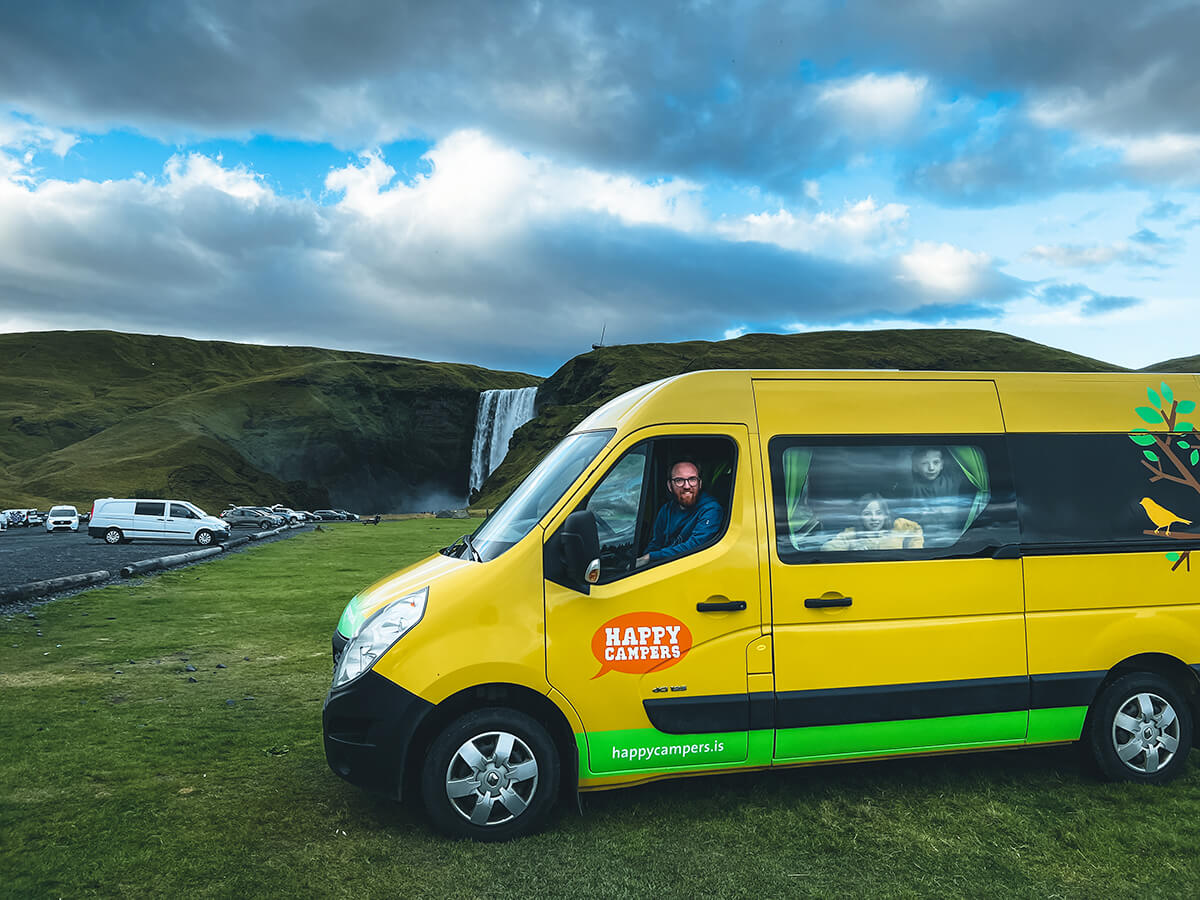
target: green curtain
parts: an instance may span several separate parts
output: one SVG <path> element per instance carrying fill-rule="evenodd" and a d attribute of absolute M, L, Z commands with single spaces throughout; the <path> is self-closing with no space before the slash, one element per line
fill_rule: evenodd
<path fill-rule="evenodd" d="M 806 496 L 807 480 L 813 454 L 812 448 L 792 447 L 784 451 L 782 457 L 787 518 L 789 537 L 794 547 L 800 549 L 799 538 L 812 529 L 815 524 L 811 511 L 804 502 Z"/>
<path fill-rule="evenodd" d="M 966 477 L 975 488 L 977 492 L 967 517 L 964 531 L 969 528 L 990 500 L 989 478 L 984 454 L 978 448 L 970 446 L 952 446 L 948 448 L 952 456 Z"/>

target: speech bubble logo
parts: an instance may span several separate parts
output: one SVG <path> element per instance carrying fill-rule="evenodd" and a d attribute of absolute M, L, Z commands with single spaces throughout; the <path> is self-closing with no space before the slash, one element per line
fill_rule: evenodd
<path fill-rule="evenodd" d="M 687 626 L 681 621 L 669 615 L 648 611 L 627 613 L 609 620 L 594 633 L 591 644 L 593 654 L 602 666 L 592 680 L 612 671 L 634 674 L 643 674 L 667 668 L 681 661 L 692 648 L 692 636 Z"/>

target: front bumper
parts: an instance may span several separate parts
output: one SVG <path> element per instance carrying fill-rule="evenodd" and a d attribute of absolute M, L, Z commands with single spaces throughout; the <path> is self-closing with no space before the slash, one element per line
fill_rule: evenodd
<path fill-rule="evenodd" d="M 400 798 L 405 767 L 414 734 L 435 706 L 373 671 L 368 671 L 353 682 L 330 691 L 325 701 L 322 718 L 326 758 L 331 769 L 342 778 L 360 787 Z"/>

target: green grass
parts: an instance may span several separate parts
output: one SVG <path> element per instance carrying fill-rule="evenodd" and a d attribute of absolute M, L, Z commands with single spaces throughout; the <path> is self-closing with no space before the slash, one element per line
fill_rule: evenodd
<path fill-rule="evenodd" d="M 0 892 L 7 896 L 670 897 L 872 896 L 1177 897 L 1200 894 L 1200 773 L 1194 760 L 1183 779 L 1161 789 L 1095 783 L 1080 771 L 1069 749 L 993 753 L 679 780 L 585 797 L 585 816 L 565 808 L 546 833 L 501 846 L 449 842 L 430 832 L 417 809 L 364 793 L 331 774 L 322 755 L 320 712 L 331 673 L 329 638 L 342 608 L 354 591 L 457 537 L 465 523 L 419 520 L 372 527 L 336 526 L 149 579 L 77 595 L 0 622 Z"/>

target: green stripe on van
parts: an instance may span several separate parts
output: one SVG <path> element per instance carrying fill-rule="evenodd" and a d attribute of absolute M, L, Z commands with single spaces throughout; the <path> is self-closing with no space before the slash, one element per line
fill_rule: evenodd
<path fill-rule="evenodd" d="M 1077 706 L 1051 709 L 1037 709 L 1031 710 L 1027 742 L 1032 743 L 1075 741 L 1080 739 L 1088 708 L 1087 706 Z"/>
<path fill-rule="evenodd" d="M 1038 710 L 867 723 L 751 731 L 748 736 L 741 732 L 686 735 L 666 734 L 650 728 L 576 734 L 581 779 L 626 774 L 649 775 L 679 773 L 702 769 L 758 767 L 903 754 L 1006 747 L 1079 740 L 1088 708 L 1081 706 Z M 596 760 L 607 768 L 593 769 L 589 763 L 589 750 Z"/>
<path fill-rule="evenodd" d="M 781 761 L 816 761 L 892 754 L 1020 745 L 1025 742 L 1028 711 L 1017 711 L 974 715 L 780 729 L 776 737 L 776 760 Z"/>

